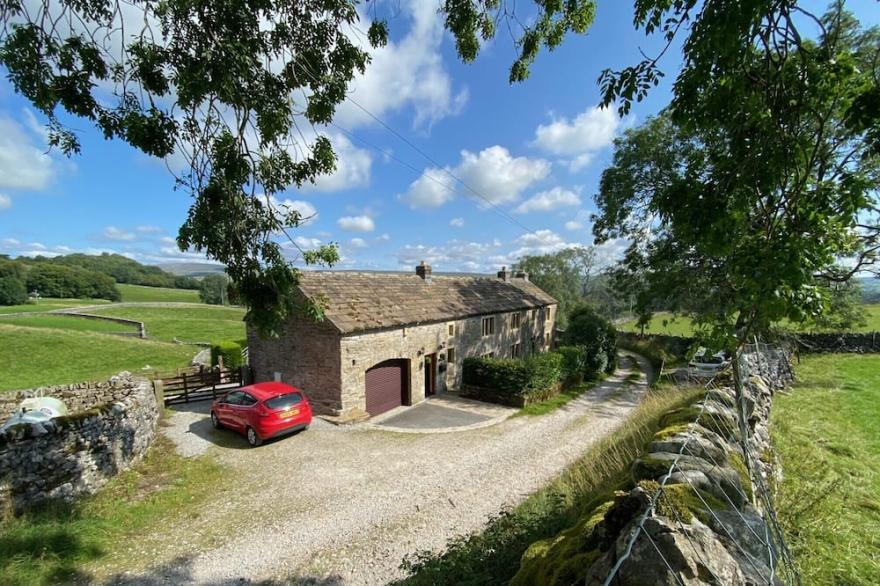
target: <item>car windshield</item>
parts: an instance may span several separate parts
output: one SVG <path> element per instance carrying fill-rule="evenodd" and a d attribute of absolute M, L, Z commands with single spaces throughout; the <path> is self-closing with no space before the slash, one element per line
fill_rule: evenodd
<path fill-rule="evenodd" d="M 302 395 L 298 392 L 294 392 L 278 396 L 265 401 L 265 405 L 271 409 L 285 409 L 300 403 L 302 400 Z"/>

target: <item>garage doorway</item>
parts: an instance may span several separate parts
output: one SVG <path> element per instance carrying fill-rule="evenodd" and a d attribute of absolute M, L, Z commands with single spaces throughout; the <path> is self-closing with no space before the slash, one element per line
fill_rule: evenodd
<path fill-rule="evenodd" d="M 407 403 L 408 396 L 408 362 L 405 358 L 382 361 L 366 371 L 365 381 L 366 409 L 370 416 L 375 416 Z"/>

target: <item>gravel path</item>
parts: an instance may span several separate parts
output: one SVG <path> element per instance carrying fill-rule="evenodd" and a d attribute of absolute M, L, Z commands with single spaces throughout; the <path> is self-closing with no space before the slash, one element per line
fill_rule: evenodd
<path fill-rule="evenodd" d="M 227 431 L 218 438 L 198 412 L 174 415 L 166 432 L 187 455 L 201 453 L 209 442 L 222 442 L 210 448 L 249 488 L 213 504 L 207 514 L 228 536 L 208 547 L 195 547 L 136 579 L 135 583 L 171 583 L 226 584 L 279 580 L 353 584 L 383 584 L 402 575 L 398 567 L 403 557 L 421 549 L 441 550 L 449 537 L 479 530 L 490 516 L 521 501 L 548 482 L 583 453 L 592 443 L 612 431 L 637 404 L 646 389 L 645 373 L 636 381 L 627 378 L 635 370 L 629 363 L 596 388 L 553 413 L 539 417 L 516 417 L 489 428 L 450 434 L 422 435 L 395 434 L 361 426 L 335 427 L 319 420 L 305 433 L 252 450 Z M 643 372 L 648 364 L 639 359 Z"/>

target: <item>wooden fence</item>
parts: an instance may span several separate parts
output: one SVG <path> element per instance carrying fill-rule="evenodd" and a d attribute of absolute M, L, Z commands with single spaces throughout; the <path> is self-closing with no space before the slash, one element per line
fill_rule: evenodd
<path fill-rule="evenodd" d="M 158 374 L 153 379 L 154 386 L 158 395 L 163 397 L 165 406 L 209 399 L 214 399 L 247 383 L 250 377 L 248 367 L 244 366 L 239 368 L 201 367 L 194 367 L 183 369 L 179 369 L 176 373 Z"/>

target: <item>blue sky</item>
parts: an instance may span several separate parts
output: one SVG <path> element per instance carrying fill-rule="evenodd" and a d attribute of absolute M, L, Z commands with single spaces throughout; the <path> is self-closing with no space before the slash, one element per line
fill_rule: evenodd
<path fill-rule="evenodd" d="M 557 51 L 541 53 L 527 81 L 510 87 L 506 78 L 516 52 L 505 31 L 486 47 L 474 64 L 461 64 L 432 1 L 401 2 L 401 11 L 389 21 L 393 42 L 375 54 L 366 75 L 353 84 L 351 97 L 414 143 L 438 164 L 428 161 L 348 101 L 339 109 L 336 124 L 353 134 L 351 140 L 334 126 L 327 129 L 341 159 L 336 175 L 320 179 L 317 186 L 278 195 L 279 200 L 318 216 L 291 233 L 302 248 L 333 240 L 341 246 L 343 269 L 408 269 L 424 258 L 438 271 L 493 271 L 523 255 L 549 252 L 568 245 L 592 243 L 589 219 L 598 180 L 611 155 L 611 141 L 627 127 L 639 123 L 668 104 L 670 86 L 680 63 L 680 51 L 669 51 L 662 63 L 668 77 L 625 119 L 596 108 L 599 96 L 596 80 L 603 67 L 619 68 L 639 60 L 639 47 L 650 55 L 660 42 L 633 29 L 631 3 L 599 1 L 596 21 L 586 36 L 570 37 Z M 152 264 L 204 258 L 199 253 L 178 251 L 173 240 L 191 202 L 185 193 L 174 190 L 174 180 L 162 161 L 151 159 L 119 141 L 106 141 L 84 121 L 73 121 L 83 145 L 82 154 L 68 160 L 46 150 L 42 121 L 5 80 L 0 81 L 0 253 L 22 255 L 112 251 Z M 863 20 L 878 22 L 878 7 L 874 2 L 853 2 Z M 446 168 L 494 204 L 492 208 L 457 184 L 450 185 Z M 599 250 L 608 262 L 620 253 L 625 243 L 611 241 Z"/>

